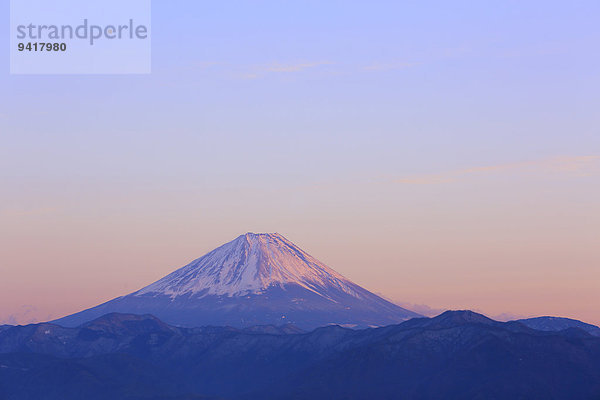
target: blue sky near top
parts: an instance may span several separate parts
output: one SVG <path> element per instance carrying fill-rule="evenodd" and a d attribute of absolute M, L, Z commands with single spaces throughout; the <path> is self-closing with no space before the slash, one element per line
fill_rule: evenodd
<path fill-rule="evenodd" d="M 7 310 L 30 303 L 26 275 L 52 276 L 56 269 L 74 278 L 60 284 L 46 277 L 34 285 L 49 297 L 77 284 L 82 291 L 49 305 L 46 296 L 37 298 L 44 315 L 69 312 L 139 287 L 245 231 L 279 231 L 354 281 L 399 300 L 438 307 L 475 308 L 492 313 L 565 313 L 600 322 L 600 316 L 583 304 L 600 301 L 593 285 L 599 284 L 597 239 L 600 192 L 600 54 L 599 3 L 594 1 L 424 1 L 264 1 L 194 2 L 154 0 L 152 14 L 153 73 L 149 75 L 59 76 L 9 76 L 8 50 L 0 53 L 0 211 L 4 221 L 0 236 L 8 244 L 0 263 L 9 266 L 10 288 L 1 286 Z M 0 12 L 6 22 L 9 1 L 1 0 Z M 110 284 L 127 269 L 122 288 Z M 535 284 L 546 270 L 555 278 Z M 0 36 L 0 47 L 8 47 L 8 36 Z M 36 246 L 35 255 L 22 256 Z M 68 255 L 75 246 L 79 256 Z M 501 297 L 508 292 L 514 302 Z"/>

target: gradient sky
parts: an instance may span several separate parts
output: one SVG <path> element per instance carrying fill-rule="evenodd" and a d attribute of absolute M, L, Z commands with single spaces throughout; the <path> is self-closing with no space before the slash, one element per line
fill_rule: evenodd
<path fill-rule="evenodd" d="M 9 76 L 8 36 L 0 35 L 0 40 L 0 176 L 0 321 L 23 323 L 62 316 L 138 289 L 245 232 L 278 232 L 353 281 L 402 304 L 426 305 L 434 309 L 474 309 L 490 315 L 560 315 L 600 324 L 600 52 L 599 1 L 297 1 L 184 2 L 153 1 L 153 74 L 134 76 Z M 3 22 L 9 18 L 9 1 L 0 0 Z"/>

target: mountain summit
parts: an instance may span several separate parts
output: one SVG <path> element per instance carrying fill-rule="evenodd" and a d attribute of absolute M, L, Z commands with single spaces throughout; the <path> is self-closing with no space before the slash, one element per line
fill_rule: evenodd
<path fill-rule="evenodd" d="M 134 295 L 166 295 L 171 297 L 186 296 L 202 297 L 212 295 L 235 296 L 244 296 L 250 294 L 260 294 L 265 290 L 272 287 L 283 288 L 287 285 L 296 285 L 322 296 L 328 298 L 327 292 L 331 287 L 356 297 L 360 297 L 353 283 L 318 261 L 279 234 L 260 234 L 248 233 L 218 248 L 197 260 L 139 291 Z"/>
<path fill-rule="evenodd" d="M 63 318 L 54 322 L 64 326 L 77 326 L 106 314 L 115 312 L 154 315 L 168 323 L 181 326 L 227 325 L 238 327 L 257 325 L 292 323 L 306 329 L 331 324 L 336 324 L 360 327 L 394 324 L 419 315 L 395 305 L 357 285 L 320 262 L 279 234 L 261 234 L 247 233 L 218 248 L 139 291 L 120 297 L 98 306 Z"/>

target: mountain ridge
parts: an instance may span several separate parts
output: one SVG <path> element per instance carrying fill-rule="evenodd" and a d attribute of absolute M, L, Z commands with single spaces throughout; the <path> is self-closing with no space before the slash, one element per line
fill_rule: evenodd
<path fill-rule="evenodd" d="M 353 288 L 354 284 L 338 273 L 315 259 L 278 233 L 258 234 L 249 232 L 219 247 L 150 285 L 137 291 L 132 295 L 162 294 L 174 297 L 189 294 L 200 297 L 207 295 L 243 296 L 251 293 L 257 294 L 271 286 L 293 283 L 319 294 L 315 287 L 324 287 L 332 284 L 352 295 L 359 296 Z"/>
<path fill-rule="evenodd" d="M 226 399 L 326 399 L 335 398 L 358 399 L 386 399 L 491 398 L 500 400 L 519 398 L 591 399 L 600 397 L 600 339 L 578 329 L 556 332 L 538 331 L 514 322 L 499 322 L 469 311 L 449 311 L 433 318 L 416 318 L 396 325 L 358 330 L 347 329 L 339 326 L 320 327 L 310 332 L 260 331 L 225 327 L 184 328 L 163 325 L 150 315 L 137 316 L 112 314 L 90 323 L 102 329 L 90 331 L 89 327 L 69 328 L 46 324 L 13 327 L 0 333 L 0 394 L 9 398 L 59 400 L 90 399 L 149 400 L 151 395 L 161 399 L 211 397 Z"/>
<path fill-rule="evenodd" d="M 247 233 L 225 244 L 143 288 L 127 295 L 116 298 L 98 306 L 52 321 L 60 325 L 74 327 L 110 312 L 141 314 L 151 314 L 172 325 L 189 327 L 207 325 L 242 327 L 257 325 L 278 325 L 290 323 L 306 330 L 325 325 L 336 324 L 354 327 L 383 326 L 401 322 L 420 315 L 395 304 L 359 286 L 319 261 L 279 234 L 263 234 Z"/>
<path fill-rule="evenodd" d="M 600 337 L 600 327 L 574 319 L 562 317 L 545 316 L 537 317 L 515 320 L 534 329 L 545 331 L 560 331 L 572 328 L 577 328 L 585 331 L 592 335 Z"/>

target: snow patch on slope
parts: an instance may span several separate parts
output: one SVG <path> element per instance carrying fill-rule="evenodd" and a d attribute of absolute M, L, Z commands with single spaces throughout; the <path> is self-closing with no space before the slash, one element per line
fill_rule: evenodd
<path fill-rule="evenodd" d="M 363 297 L 359 287 L 333 270 L 321 263 L 279 234 L 260 234 L 248 233 L 216 249 L 156 282 L 134 293 L 133 296 L 152 295 L 167 295 L 173 298 L 184 295 L 203 297 L 208 295 L 241 296 L 260 293 L 267 288 L 277 286 L 284 288 L 290 284 L 295 284 L 331 300 L 327 294 L 327 289 L 335 289 L 359 298 Z"/>

